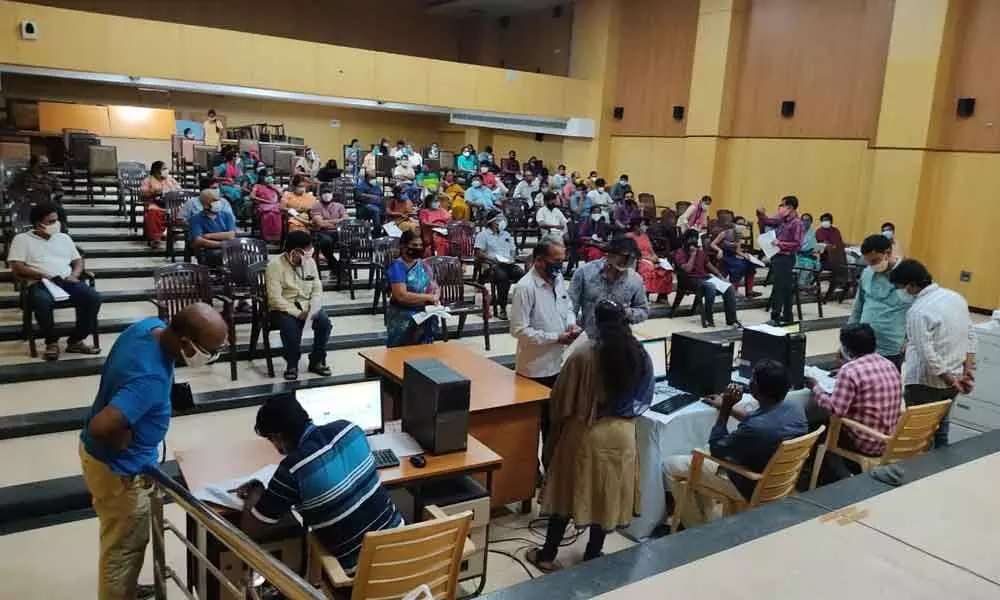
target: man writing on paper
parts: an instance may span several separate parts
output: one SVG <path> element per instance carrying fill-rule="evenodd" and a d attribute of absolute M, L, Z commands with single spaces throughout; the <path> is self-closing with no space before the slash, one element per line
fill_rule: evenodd
<path fill-rule="evenodd" d="M 404 525 L 402 517 L 380 481 L 366 437 L 358 426 L 346 420 L 339 420 L 317 427 L 296 399 L 290 395 L 277 395 L 266 401 L 257 414 L 255 432 L 268 440 L 283 457 L 267 487 L 255 479 L 240 487 L 236 493 L 246 501 L 240 526 L 252 536 L 265 525 L 276 523 L 293 508 L 301 515 L 303 523 L 326 549 L 335 557 L 348 576 L 356 570 L 363 537 L 367 532 L 391 529 Z"/>
<path fill-rule="evenodd" d="M 150 485 L 142 475 L 144 468 L 157 465 L 160 445 L 165 438 L 171 415 L 170 399 L 176 362 L 195 367 L 207 365 L 227 339 L 227 326 L 219 313 L 206 303 L 195 303 L 178 312 L 168 325 L 156 317 L 140 320 L 121 333 L 112 347 L 104 364 L 99 389 L 80 435 L 79 453 L 84 479 L 100 524 L 99 581 L 98 600 L 131 600 L 152 596 L 152 586 L 137 586 L 150 533 Z"/>
<path fill-rule="evenodd" d="M 724 281 L 721 274 L 715 266 L 708 261 L 705 251 L 699 245 L 699 233 L 695 230 L 689 230 L 684 236 L 684 245 L 674 253 L 673 260 L 675 267 L 682 270 L 704 296 L 703 310 L 701 321 L 703 328 L 714 327 L 714 303 L 716 295 L 721 292 L 723 299 L 727 326 L 741 326 L 737 319 L 735 290 L 733 286 Z"/>
<path fill-rule="evenodd" d="M 9 249 L 7 259 L 15 277 L 27 285 L 27 302 L 33 313 L 45 342 L 44 360 L 58 360 L 60 353 L 53 313 L 57 300 L 67 300 L 75 308 L 76 316 L 75 327 L 69 335 L 65 351 L 69 353 L 92 355 L 99 354 L 100 350 L 83 341 L 93 334 L 97 326 L 97 318 L 101 303 L 100 296 L 94 288 L 80 280 L 84 267 L 84 261 L 70 236 L 62 232 L 55 205 L 44 201 L 32 207 L 29 216 L 34 229 L 14 236 Z"/>
<path fill-rule="evenodd" d="M 530 378 L 549 388 L 553 386 L 562 366 L 564 351 L 583 331 L 575 324 L 570 300 L 562 274 L 565 257 L 565 249 L 561 241 L 543 238 L 534 248 L 532 269 L 513 286 L 511 321 L 511 333 L 517 340 L 515 371 L 522 376 Z M 549 422 L 548 403 L 544 403 L 541 426 L 543 438 L 547 435 Z"/>

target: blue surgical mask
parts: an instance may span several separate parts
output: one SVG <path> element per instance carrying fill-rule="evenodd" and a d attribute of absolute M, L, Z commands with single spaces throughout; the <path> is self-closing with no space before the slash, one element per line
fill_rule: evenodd
<path fill-rule="evenodd" d="M 907 291 L 904 287 L 896 289 L 896 293 L 899 299 L 903 302 L 908 303 L 912 302 L 913 298 Z"/>
<path fill-rule="evenodd" d="M 480 187 L 482 185 L 481 181 L 475 180 L 471 182 L 471 187 L 476 188 Z"/>

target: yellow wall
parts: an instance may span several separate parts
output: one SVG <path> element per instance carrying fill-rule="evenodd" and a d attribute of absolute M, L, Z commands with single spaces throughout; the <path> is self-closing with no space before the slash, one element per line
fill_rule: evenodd
<path fill-rule="evenodd" d="M 579 98 L 591 88 L 582 80 L 468 65 L 238 32 L 112 16 L 2 1 L 0 9 L 0 58 L 13 64 L 217 83 L 329 95 L 544 116 L 596 116 L 595 112 L 581 114 Z M 39 24 L 39 40 L 22 41 L 17 34 L 19 21 L 30 18 Z"/>
<path fill-rule="evenodd" d="M 524 162 L 533 155 L 540 159 L 553 170 L 563 159 L 563 137 L 545 135 L 543 142 L 536 141 L 534 134 L 494 130 L 491 143 L 498 161 L 505 157 L 510 150 L 516 150 L 519 161 Z"/>
<path fill-rule="evenodd" d="M 678 196 L 683 169 L 683 157 L 685 142 L 683 138 L 623 137 L 612 137 L 610 149 L 610 170 L 604 174 L 607 179 L 617 178 L 621 174 L 628 174 L 632 187 L 638 192 L 655 194 L 657 206 L 672 206 L 678 200 L 684 199 Z M 584 165 L 566 164 L 570 169 L 585 172 L 589 169 Z"/>

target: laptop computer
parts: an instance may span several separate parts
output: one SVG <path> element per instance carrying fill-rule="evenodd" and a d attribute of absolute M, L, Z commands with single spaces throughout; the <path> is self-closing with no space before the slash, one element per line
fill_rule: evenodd
<path fill-rule="evenodd" d="M 315 425 L 320 426 L 342 419 L 354 423 L 368 435 L 381 433 L 384 427 L 381 402 L 381 382 L 376 379 L 354 383 L 299 389 L 295 391 L 296 398 Z M 399 459 L 391 449 L 377 449 L 373 451 L 376 469 L 399 466 Z"/>

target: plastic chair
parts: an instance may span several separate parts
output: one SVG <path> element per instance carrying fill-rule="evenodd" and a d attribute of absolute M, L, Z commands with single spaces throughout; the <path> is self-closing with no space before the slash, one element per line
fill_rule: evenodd
<path fill-rule="evenodd" d="M 877 466 L 895 463 L 926 452 L 930 446 L 932 438 L 950 409 L 952 400 L 946 400 L 938 402 L 908 407 L 900 417 L 893 435 L 889 436 L 854 420 L 845 417 L 831 416 L 829 424 L 829 432 L 824 442 L 819 445 L 813 465 L 809 489 L 815 489 L 826 452 L 834 454 L 856 463 L 865 473 Z M 878 456 L 869 456 L 839 447 L 839 439 L 842 426 L 863 432 L 886 443 L 882 454 Z"/>
<path fill-rule="evenodd" d="M 89 149 L 87 175 L 87 196 L 92 207 L 94 203 L 94 187 L 100 187 L 104 188 L 115 187 L 118 193 L 120 208 L 122 204 L 122 192 L 118 175 L 117 148 L 113 146 L 91 145 Z"/>
<path fill-rule="evenodd" d="M 379 303 L 384 311 L 389 297 L 389 286 L 386 271 L 390 262 L 398 256 L 399 250 L 399 239 L 386 236 L 373 240 L 372 245 L 372 260 L 374 276 L 373 286 L 374 292 L 372 314 L 377 314 L 379 310 Z"/>
<path fill-rule="evenodd" d="M 371 223 L 367 221 L 354 219 L 341 222 L 337 224 L 337 236 L 340 253 L 340 268 L 337 273 L 337 285 L 339 291 L 343 276 L 347 277 L 348 286 L 351 299 L 355 299 L 354 281 L 357 277 L 357 269 L 362 268 L 369 268 L 369 286 L 373 284 L 374 270 L 372 251 Z"/>
<path fill-rule="evenodd" d="M 464 272 L 463 267 L 459 259 L 455 257 L 440 257 L 436 256 L 424 260 L 426 264 L 430 267 L 439 290 L 441 304 L 449 308 L 452 314 L 458 315 L 459 321 L 455 337 L 461 337 L 467 317 L 471 314 L 480 314 L 483 320 L 483 333 L 486 352 L 490 350 L 489 323 L 490 318 L 491 294 L 489 290 L 485 285 L 464 280 Z M 470 286 L 480 292 L 482 298 L 480 306 L 476 304 L 474 294 L 471 299 L 466 296 L 465 286 Z M 443 335 L 447 339 L 446 327 Z"/>
<path fill-rule="evenodd" d="M 184 243 L 183 259 L 185 262 L 190 261 L 191 255 L 188 239 L 188 226 L 182 215 L 182 208 L 189 198 L 195 196 L 196 192 L 169 192 L 163 195 L 164 208 L 166 212 L 166 224 L 165 237 L 166 255 L 170 262 L 175 262 L 176 258 L 174 246 L 179 238 Z"/>
<path fill-rule="evenodd" d="M 249 353 L 251 360 L 255 357 L 258 336 L 263 336 L 263 344 L 268 376 L 273 378 L 275 373 L 270 342 L 271 323 L 269 313 L 266 286 L 266 270 L 269 264 L 266 260 L 252 264 L 247 267 L 247 281 L 249 285 L 249 297 L 251 304 L 251 332 L 249 346 Z"/>

